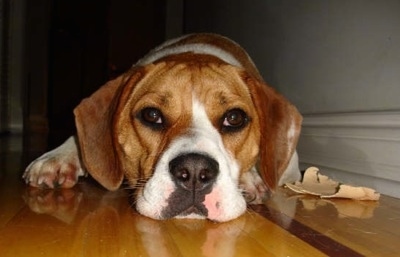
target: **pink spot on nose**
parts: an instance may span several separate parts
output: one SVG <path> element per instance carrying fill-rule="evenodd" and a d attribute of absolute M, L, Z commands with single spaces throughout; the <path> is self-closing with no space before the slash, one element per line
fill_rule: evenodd
<path fill-rule="evenodd" d="M 220 216 L 222 211 L 223 211 L 220 207 L 220 201 L 221 199 L 219 190 L 215 189 L 211 192 L 211 193 L 206 195 L 203 203 L 206 208 L 208 211 L 208 218 L 211 219 L 215 219 L 219 216 Z"/>

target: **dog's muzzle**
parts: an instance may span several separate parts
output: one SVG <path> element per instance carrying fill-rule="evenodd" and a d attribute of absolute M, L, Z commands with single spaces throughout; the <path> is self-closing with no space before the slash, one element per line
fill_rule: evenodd
<path fill-rule="evenodd" d="M 206 195 L 212 191 L 213 185 L 217 178 L 219 173 L 219 163 L 212 158 L 204 154 L 196 153 L 189 153 L 187 154 L 179 155 L 170 161 L 169 166 L 169 171 L 172 179 L 176 186 L 176 190 L 171 194 L 168 200 L 168 207 L 164 209 L 162 216 L 166 218 L 178 216 L 186 216 L 192 214 L 207 216 L 208 212 L 203 203 Z"/>

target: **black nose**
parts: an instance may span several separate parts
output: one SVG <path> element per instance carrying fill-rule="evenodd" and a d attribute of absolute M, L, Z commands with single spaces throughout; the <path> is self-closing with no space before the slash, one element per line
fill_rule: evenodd
<path fill-rule="evenodd" d="M 217 162 L 212 158 L 202 154 L 194 153 L 188 153 L 190 154 L 181 155 L 173 159 L 169 164 L 169 170 L 175 183 L 180 187 L 187 190 L 194 191 L 192 190 L 199 191 L 203 190 L 213 184 L 217 177 L 219 172 L 219 166 Z"/>

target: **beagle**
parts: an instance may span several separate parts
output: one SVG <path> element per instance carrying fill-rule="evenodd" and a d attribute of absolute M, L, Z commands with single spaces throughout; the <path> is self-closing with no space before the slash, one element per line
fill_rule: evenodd
<path fill-rule="evenodd" d="M 302 118 L 297 109 L 265 83 L 249 56 L 238 44 L 222 36 L 204 33 L 187 35 L 165 42 L 138 61 L 130 70 L 109 82 L 79 104 L 74 110 L 77 135 L 71 137 L 59 147 L 41 156 L 28 166 L 22 178 L 33 187 L 72 187 L 77 183 L 78 177 L 88 173 L 107 190 L 117 190 L 125 178 L 130 187 L 134 189 L 134 199 L 137 211 L 143 215 L 156 219 L 181 218 L 204 218 L 219 222 L 223 222 L 236 218 L 245 212 L 247 203 L 260 203 L 268 192 L 286 182 L 297 181 L 300 177 L 296 149 Z"/>

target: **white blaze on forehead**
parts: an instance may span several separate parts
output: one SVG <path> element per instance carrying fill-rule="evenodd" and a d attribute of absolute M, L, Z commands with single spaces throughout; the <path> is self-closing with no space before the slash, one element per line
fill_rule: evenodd
<path fill-rule="evenodd" d="M 203 104 L 193 95 L 193 120 L 192 122 L 193 126 L 192 131 L 197 139 L 196 150 L 207 154 L 214 158 L 219 163 L 221 172 L 224 173 L 230 173 L 228 174 L 237 181 L 239 174 L 239 169 L 238 165 L 236 161 L 227 150 L 224 145 L 222 139 L 221 135 L 218 131 L 212 124 L 207 114 Z"/>

